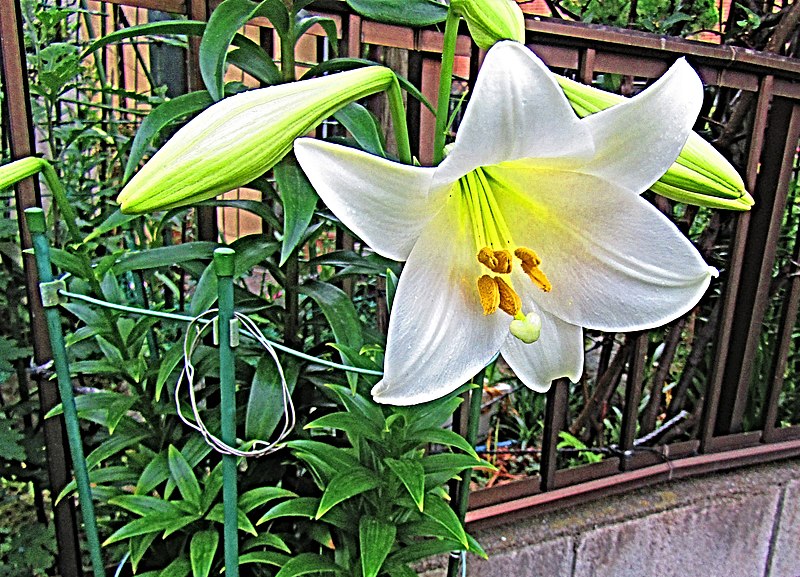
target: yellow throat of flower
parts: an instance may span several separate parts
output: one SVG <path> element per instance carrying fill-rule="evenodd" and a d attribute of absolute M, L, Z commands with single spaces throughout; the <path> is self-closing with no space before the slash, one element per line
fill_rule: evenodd
<path fill-rule="evenodd" d="M 478 297 L 485 315 L 494 314 L 498 309 L 513 317 L 511 333 L 525 342 L 534 342 L 539 336 L 540 321 L 535 313 L 523 313 L 521 299 L 514 289 L 510 276 L 516 259 L 522 270 L 534 285 L 544 292 L 550 292 L 552 285 L 540 267 L 542 261 L 532 249 L 515 245 L 486 175 L 480 167 L 459 179 L 460 193 L 471 222 L 476 246 L 478 262 L 489 271 L 479 276 L 477 280 Z M 521 325 L 525 326 L 524 336 L 517 333 Z"/>

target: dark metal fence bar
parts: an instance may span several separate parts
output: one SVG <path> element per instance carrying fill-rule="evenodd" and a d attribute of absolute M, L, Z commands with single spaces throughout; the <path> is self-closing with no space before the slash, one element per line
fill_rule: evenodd
<path fill-rule="evenodd" d="M 34 144 L 27 72 L 19 3 L 15 0 L 0 0 L 0 55 L 5 91 L 3 119 L 7 122 L 9 145 L 12 161 L 33 154 Z M 58 547 L 58 570 L 63 577 L 77 577 L 81 574 L 80 547 L 77 532 L 77 517 L 73 501 L 66 499 L 53 507 L 54 528 Z M 37 366 L 44 366 L 52 357 L 43 307 L 38 290 L 38 278 L 34 256 L 23 251 L 23 270 L 26 281 L 27 304 L 30 317 L 30 330 L 34 361 Z M 63 419 L 54 417 L 43 422 L 49 482 L 52 492 L 57 495 L 69 482 L 69 469 Z M 40 191 L 35 176 L 22 181 L 15 186 L 17 221 L 22 224 L 24 209 L 41 205 Z M 47 414 L 59 401 L 56 384 L 37 372 L 36 378 L 39 395 L 40 415 Z M 20 238 L 22 249 L 32 248 L 31 237 L 27 227 L 20 226 Z M 27 387 L 27 383 L 20 383 L 20 387 Z"/>
<path fill-rule="evenodd" d="M 625 389 L 625 402 L 621 430 L 619 448 L 623 453 L 621 461 L 621 469 L 626 471 L 630 464 L 629 457 L 634 446 L 637 430 L 639 406 L 641 399 L 645 367 L 649 340 L 646 332 L 636 335 L 632 349 L 628 376 Z"/>
<path fill-rule="evenodd" d="M 541 490 L 546 491 L 551 490 L 555 485 L 555 475 L 558 467 L 557 458 L 557 446 L 559 442 L 559 434 L 566 423 L 568 405 L 569 383 L 564 380 L 559 380 L 553 384 L 547 394 L 542 445 L 542 454 L 540 466 Z"/>

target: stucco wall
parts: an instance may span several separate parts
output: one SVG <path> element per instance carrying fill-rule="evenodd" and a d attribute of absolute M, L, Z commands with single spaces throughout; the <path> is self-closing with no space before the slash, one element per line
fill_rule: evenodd
<path fill-rule="evenodd" d="M 512 523 L 474 534 L 491 556 L 488 562 L 470 556 L 467 574 L 471 577 L 800 577 L 800 460 L 792 460 L 730 472 L 672 482 Z M 445 574 L 442 565 L 446 560 L 437 560 L 427 566 L 424 577 L 439 577 Z"/>

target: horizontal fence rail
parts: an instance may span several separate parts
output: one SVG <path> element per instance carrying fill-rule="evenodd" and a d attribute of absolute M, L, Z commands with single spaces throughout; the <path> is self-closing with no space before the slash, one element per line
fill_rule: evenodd
<path fill-rule="evenodd" d="M 685 57 L 699 73 L 707 88 L 707 107 L 697 128 L 718 135 L 728 119 L 715 116 L 724 98 L 748 99 L 750 106 L 739 133 L 730 137 L 746 182 L 757 203 L 750 213 L 707 215 L 706 233 L 695 238 L 704 254 L 723 247 L 724 261 L 712 263 L 723 272 L 696 310 L 660 331 L 622 335 L 591 334 L 597 364 L 582 383 L 556 382 L 547 395 L 538 447 L 530 451 L 538 462 L 539 475 L 472 492 L 467 520 L 474 527 L 486 527 L 541 511 L 669 479 L 800 455 L 800 406 L 786 391 L 800 382 L 800 363 L 796 330 L 800 293 L 798 217 L 794 208 L 798 141 L 800 137 L 800 61 L 771 54 L 529 16 L 526 20 L 527 44 L 554 70 L 589 84 L 611 74 L 621 79 L 623 93 L 633 93 L 664 72 L 677 58 Z M 416 30 L 368 21 L 349 11 L 343 1 L 320 1 L 309 7 L 336 19 L 342 54 L 380 56 L 399 69 L 435 104 L 442 36 L 435 28 Z M 14 158 L 32 153 L 31 123 L 18 121 L 27 101 L 22 48 L 9 40 L 19 23 L 9 17 L 17 13 L 14 0 L 0 0 L 4 89 L 10 125 L 3 128 Z M 596 418 L 613 399 L 619 400 L 618 433 L 613 447 L 597 441 L 594 448 L 604 459 L 592 464 L 570 467 L 561 443 L 561 433 L 595 428 L 594 441 L 607 435 L 607 426 Z M 206 21 L 215 4 L 199 0 L 116 0 L 91 3 L 111 15 L 116 9 L 152 9 Z M 413 152 L 424 165 L 432 160 L 433 114 L 410 98 L 407 111 Z M 458 40 L 456 67 L 466 84 L 473 82 L 483 53 L 465 35 Z M 189 91 L 202 87 L 197 65 L 198 42 L 192 39 L 186 52 L 185 80 Z M 35 271 L 27 260 L 34 338 L 45 338 L 36 292 Z M 216 209 L 203 209 L 197 219 L 199 240 L 216 240 L 218 234 Z M 20 211 L 41 203 L 32 181 L 18 189 L 15 208 Z M 252 21 L 262 46 L 274 42 L 268 20 Z M 325 47 L 319 36 L 311 40 L 303 58 L 318 62 Z M 132 65 L 123 51 L 115 52 L 118 66 Z M 578 411 L 571 400 L 584 392 L 586 405 Z M 49 355 L 44 340 L 37 350 L 37 362 Z M 657 207 L 671 213 L 673 205 L 654 198 Z M 677 224 L 690 232 L 693 213 Z M 70 521 L 65 520 L 57 533 L 68 534 Z M 49 450 L 57 450 L 57 441 L 48 441 Z"/>

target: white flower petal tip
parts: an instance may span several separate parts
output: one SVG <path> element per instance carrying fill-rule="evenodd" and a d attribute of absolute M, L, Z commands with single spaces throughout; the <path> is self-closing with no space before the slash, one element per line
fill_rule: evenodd
<path fill-rule="evenodd" d="M 716 271 L 707 265 L 692 244 L 663 214 L 637 194 L 651 185 L 674 162 L 690 132 L 703 96 L 699 79 L 685 62 L 677 63 L 664 78 L 638 96 L 583 120 L 576 116 L 553 75 L 526 47 L 504 40 L 489 50 L 452 149 L 442 164 L 434 168 L 405 166 L 333 145 L 301 141 L 295 149 L 313 185 L 334 213 L 382 256 L 407 259 L 394 300 L 387 339 L 383 380 L 371 391 L 377 402 L 400 405 L 418 404 L 441 397 L 467 382 L 499 352 L 525 385 L 543 392 L 557 378 L 579 379 L 583 365 L 583 326 L 618 332 L 654 328 L 685 313 L 699 302 Z"/>

